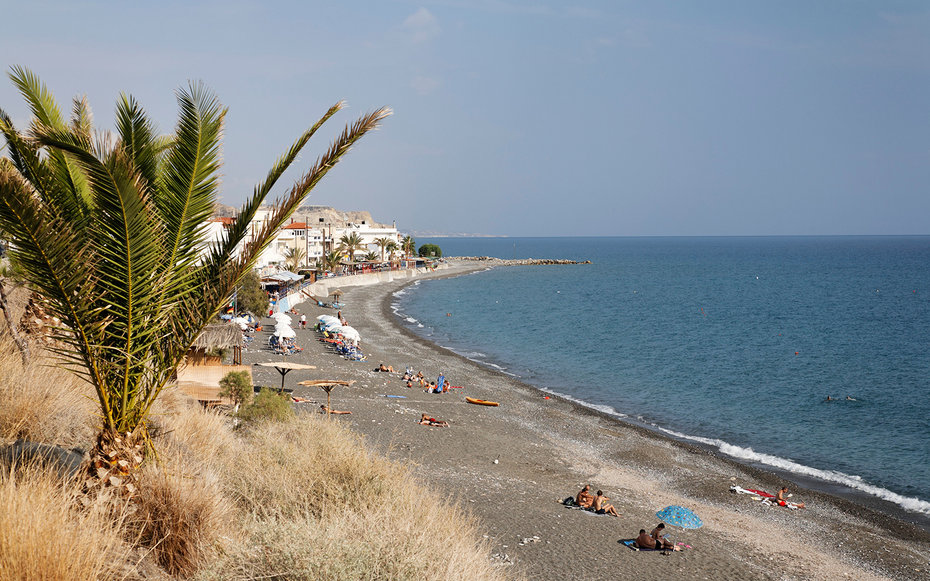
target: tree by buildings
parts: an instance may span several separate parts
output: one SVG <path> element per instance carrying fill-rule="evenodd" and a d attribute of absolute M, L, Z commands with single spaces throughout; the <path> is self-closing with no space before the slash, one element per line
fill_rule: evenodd
<path fill-rule="evenodd" d="M 441 248 L 437 245 L 429 243 L 420 246 L 417 254 L 421 257 L 434 257 L 438 258 L 442 256 Z"/>
<path fill-rule="evenodd" d="M 404 253 L 408 257 L 414 254 L 416 246 L 415 243 L 415 239 L 410 235 L 406 235 L 402 240 L 401 249 Z"/>
<path fill-rule="evenodd" d="M 348 253 L 351 261 L 355 263 L 355 253 L 364 246 L 361 236 L 357 232 L 353 232 L 343 235 L 340 239 L 340 243 L 339 250 L 343 253 Z"/>
<path fill-rule="evenodd" d="M 384 262 L 385 260 L 385 252 L 388 245 L 392 243 L 396 243 L 392 238 L 386 237 L 381 237 L 374 240 L 374 243 L 379 247 L 381 254 L 381 261 Z"/>
<path fill-rule="evenodd" d="M 195 339 L 233 293 L 239 281 L 316 184 L 364 134 L 376 127 L 391 111 L 383 108 L 365 115 L 343 131 L 324 154 L 279 199 L 262 230 L 236 254 L 260 205 L 320 126 L 343 107 L 336 103 L 277 160 L 263 181 L 258 184 L 219 243 L 208 247 L 203 226 L 217 202 L 220 179 L 220 141 L 226 110 L 209 90 L 195 82 L 177 92 L 179 119 L 173 135 L 157 136 L 155 125 L 132 96 L 121 95 L 116 108 L 116 130 L 111 140 L 96 140 L 87 100 L 76 99 L 69 122 L 44 84 L 28 70 L 14 66 L 10 77 L 31 108 L 33 118 L 27 131 L 18 130 L 9 116 L 0 111 L 0 132 L 5 137 L 7 157 L 0 158 L 0 230 L 12 244 L 9 255 L 17 274 L 45 300 L 46 309 L 62 322 L 54 337 L 68 346 L 57 354 L 93 387 L 99 406 L 100 428 L 87 475 L 90 487 L 114 485 L 131 494 L 148 436 L 146 420 L 154 402 L 172 378 Z"/>
<path fill-rule="evenodd" d="M 254 389 L 248 372 L 244 371 L 233 371 L 228 373 L 220 380 L 219 385 L 221 389 L 218 396 L 230 399 L 237 408 L 244 403 L 248 403 L 252 398 Z"/>
<path fill-rule="evenodd" d="M 268 299 L 266 292 L 261 287 L 260 277 L 254 272 L 250 270 L 242 278 L 236 289 L 236 311 L 246 311 L 256 315 L 261 315 L 267 309 Z"/>

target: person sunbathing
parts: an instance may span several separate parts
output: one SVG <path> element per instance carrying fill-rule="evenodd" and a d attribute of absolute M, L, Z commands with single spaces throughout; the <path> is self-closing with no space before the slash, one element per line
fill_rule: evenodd
<path fill-rule="evenodd" d="M 667 550 L 675 549 L 674 544 L 664 536 L 664 530 L 665 526 L 664 523 L 659 523 L 656 527 L 650 534 L 651 538 L 655 541 L 656 547 Z"/>
<path fill-rule="evenodd" d="M 789 501 L 786 499 L 790 496 L 788 493 L 788 487 L 784 485 L 777 493 L 775 497 L 775 503 L 780 506 L 785 507 L 789 506 Z M 805 503 L 793 503 L 794 506 L 798 508 L 805 508 Z"/>
<path fill-rule="evenodd" d="M 382 361 L 382 363 L 380 363 L 379 368 L 374 371 L 379 372 L 389 372 L 393 373 L 394 371 L 393 367 L 391 366 L 385 366 Z"/>
<path fill-rule="evenodd" d="M 642 549 L 656 549 L 656 542 L 654 538 L 646 533 L 645 529 L 641 529 L 638 536 L 635 540 L 635 545 Z"/>
<path fill-rule="evenodd" d="M 338 415 L 342 415 L 351 414 L 351 411 L 345 411 L 333 410 L 329 408 L 324 404 L 320 406 L 322 415 L 323 414 Z"/>
<path fill-rule="evenodd" d="M 590 485 L 586 484 L 583 488 L 577 495 L 575 500 L 577 505 L 582 508 L 586 509 L 590 509 L 593 505 L 594 501 L 594 497 L 590 493 Z"/>
<path fill-rule="evenodd" d="M 435 418 L 427 416 L 427 414 L 423 413 L 419 422 L 419 424 L 432 426 L 439 427 L 449 427 L 448 422 L 443 420 L 439 420 Z"/>
<path fill-rule="evenodd" d="M 596 514 L 609 514 L 616 517 L 620 516 L 613 505 L 605 503 L 609 498 L 605 496 L 601 490 L 598 490 L 592 507 Z"/>

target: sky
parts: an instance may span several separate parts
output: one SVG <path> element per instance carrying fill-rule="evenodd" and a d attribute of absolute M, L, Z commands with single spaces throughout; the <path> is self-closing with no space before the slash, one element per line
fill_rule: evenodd
<path fill-rule="evenodd" d="M 186 1 L 137 2 L 3 1 L 0 65 L 28 67 L 47 84 L 66 111 L 73 96 L 88 95 L 98 129 L 111 129 L 118 94 L 133 94 L 166 134 L 177 121 L 176 90 L 191 81 L 204 81 L 229 109 L 225 127 L 222 202 L 239 207 L 278 156 L 333 103 L 345 98 L 349 106 L 323 127 L 277 193 L 282 194 L 348 122 L 383 105 L 395 110 L 378 131 L 364 137 L 310 195 L 307 203 L 370 211 L 377 222 L 392 222 L 404 232 L 519 236 L 930 235 L 930 3 L 919 1 L 607 1 L 487 0 L 330 2 Z M 0 106 L 22 127 L 29 112 L 9 79 L 0 79 Z"/>

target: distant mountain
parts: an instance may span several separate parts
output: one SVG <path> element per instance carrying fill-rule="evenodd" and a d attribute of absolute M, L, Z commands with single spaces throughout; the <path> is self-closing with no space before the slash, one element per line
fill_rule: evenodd
<path fill-rule="evenodd" d="M 375 227 L 388 227 L 392 225 L 375 222 L 369 211 L 343 211 L 327 206 L 306 205 L 299 208 L 291 217 L 293 222 L 307 222 L 312 226 L 320 224 L 343 225 L 350 223 L 358 224 L 363 223 Z M 213 215 L 217 217 L 232 217 L 236 215 L 238 208 L 228 205 L 217 203 Z"/>

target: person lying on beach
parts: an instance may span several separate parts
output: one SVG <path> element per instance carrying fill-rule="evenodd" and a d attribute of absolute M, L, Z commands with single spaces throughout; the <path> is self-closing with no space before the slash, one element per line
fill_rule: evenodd
<path fill-rule="evenodd" d="M 322 414 L 341 415 L 351 414 L 351 411 L 345 411 L 333 410 L 329 408 L 324 404 L 320 406 Z"/>
<path fill-rule="evenodd" d="M 788 493 L 788 487 L 784 485 L 777 493 L 775 497 L 775 503 L 780 506 L 786 507 L 791 503 L 786 499 L 790 496 Z M 794 506 L 798 508 L 805 508 L 805 503 L 793 503 Z"/>
<path fill-rule="evenodd" d="M 408 380 L 406 383 L 406 387 L 408 388 L 412 388 L 413 386 L 413 385 L 412 381 Z"/>
<path fill-rule="evenodd" d="M 638 536 L 635 540 L 635 544 L 638 548 L 645 549 L 656 549 L 656 542 L 653 537 L 646 533 L 645 529 L 641 529 Z"/>
<path fill-rule="evenodd" d="M 596 514 L 609 514 L 616 517 L 620 516 L 613 505 L 605 503 L 609 498 L 605 496 L 601 490 L 598 490 L 592 507 Z"/>
<path fill-rule="evenodd" d="M 657 548 L 665 549 L 668 550 L 677 549 L 672 542 L 667 539 L 664 532 L 665 524 L 660 522 L 650 534 L 655 543 Z"/>
<path fill-rule="evenodd" d="M 435 418 L 427 416 L 427 414 L 423 413 L 419 422 L 419 424 L 432 426 L 439 427 L 449 427 L 448 422 L 443 420 L 438 420 Z"/>
<path fill-rule="evenodd" d="M 385 366 L 383 362 L 379 364 L 379 368 L 378 368 L 373 371 L 380 372 L 389 372 L 393 373 L 394 371 L 393 367 L 391 366 Z"/>
<path fill-rule="evenodd" d="M 577 505 L 582 508 L 586 509 L 590 509 L 593 505 L 594 501 L 594 497 L 590 494 L 590 485 L 586 484 L 581 491 L 580 490 L 575 499 Z"/>

